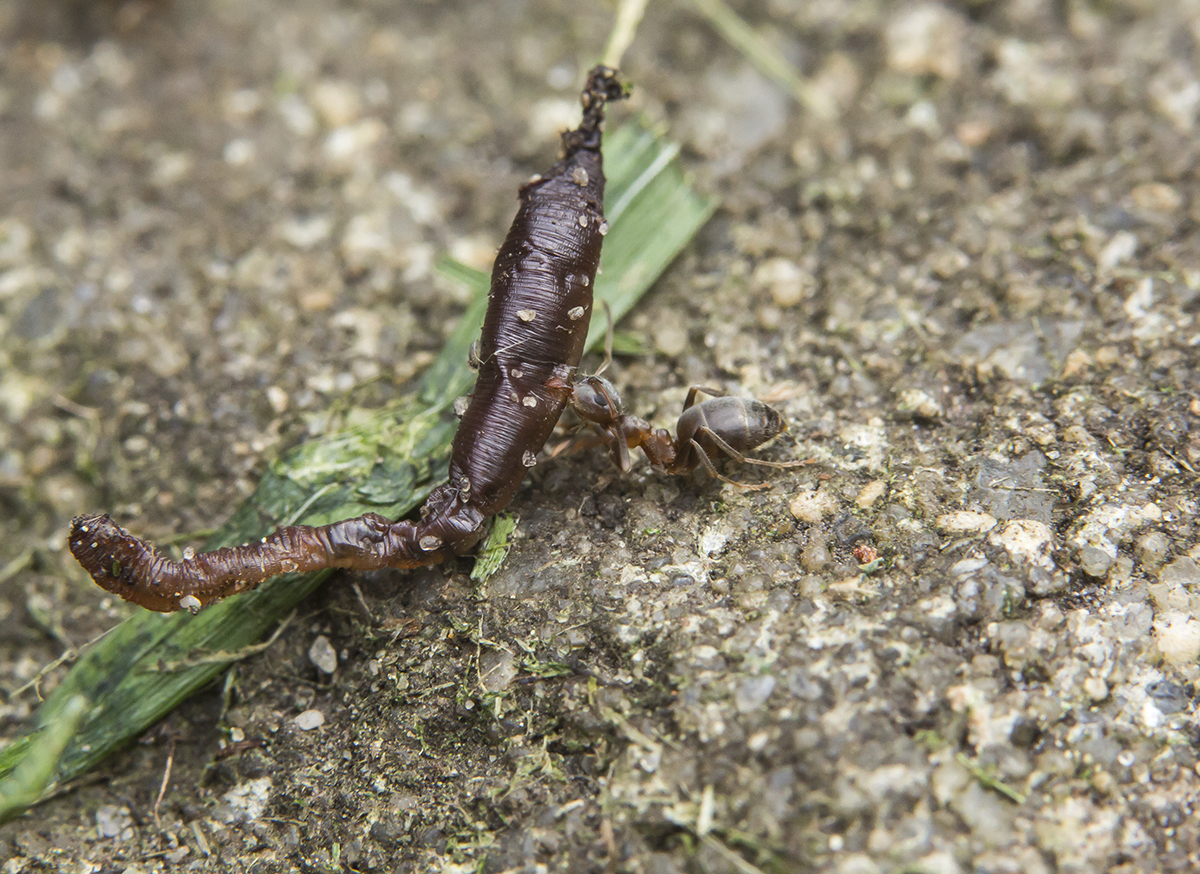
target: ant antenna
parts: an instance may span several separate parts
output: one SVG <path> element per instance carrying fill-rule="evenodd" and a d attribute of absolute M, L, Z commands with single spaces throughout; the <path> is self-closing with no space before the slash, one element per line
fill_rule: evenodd
<path fill-rule="evenodd" d="M 607 320 L 605 340 L 605 356 L 603 362 L 593 375 L 598 376 L 602 375 L 611 364 L 613 360 L 613 351 L 614 329 L 613 319 L 611 309 L 609 302 L 606 299 L 602 304 Z"/>

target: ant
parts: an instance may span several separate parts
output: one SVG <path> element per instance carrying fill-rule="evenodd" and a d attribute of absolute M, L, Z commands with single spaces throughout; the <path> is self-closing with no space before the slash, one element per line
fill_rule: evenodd
<path fill-rule="evenodd" d="M 654 468 L 673 475 L 687 474 L 702 466 L 712 476 L 726 483 L 752 490 L 766 488 L 766 484 L 748 485 L 725 476 L 716 470 L 712 458 L 723 454 L 739 462 L 784 469 L 800 466 L 806 462 L 779 462 L 749 457 L 745 453 L 762 445 L 786 430 L 786 423 L 775 409 L 757 400 L 727 395 L 719 390 L 700 386 L 690 386 L 673 438 L 667 429 L 653 427 L 643 419 L 624 413 L 619 393 L 610 381 L 597 374 L 576 382 L 570 403 L 573 410 L 598 432 L 621 472 L 627 472 L 632 466 L 630 450 L 640 447 Z M 696 399 L 701 392 L 714 396 L 697 404 Z"/>
<path fill-rule="evenodd" d="M 740 488 L 755 490 L 766 488 L 766 484 L 750 485 L 729 478 L 716 471 L 712 457 L 722 455 L 743 463 L 785 469 L 803 466 L 807 461 L 778 462 L 750 457 L 743 454 L 762 445 L 787 430 L 786 422 L 775 409 L 757 400 L 728 395 L 720 390 L 701 386 L 690 386 L 673 438 L 668 430 L 654 427 L 644 420 L 625 413 L 619 391 L 603 374 L 613 361 L 613 320 L 609 305 L 604 303 L 607 322 L 604 360 L 594 374 L 579 380 L 573 386 L 569 403 L 575 414 L 598 433 L 620 471 L 627 472 L 632 468 L 631 450 L 640 447 L 654 468 L 669 475 L 684 475 L 702 466 L 712 477 Z M 702 392 L 711 397 L 697 405 L 696 397 Z"/>

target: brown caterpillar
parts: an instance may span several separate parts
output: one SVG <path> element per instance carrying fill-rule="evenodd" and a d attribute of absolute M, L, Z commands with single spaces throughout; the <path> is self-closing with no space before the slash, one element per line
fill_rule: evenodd
<path fill-rule="evenodd" d="M 583 118 L 578 128 L 563 135 L 564 156 L 546 176 L 534 179 L 520 189 L 520 207 L 495 262 L 486 316 L 476 358 L 480 374 L 454 440 L 447 482 L 430 493 L 417 521 L 393 521 L 374 513 L 320 527 L 294 526 L 282 528 L 253 544 L 198 554 L 177 562 L 159 555 L 149 543 L 133 536 L 99 513 L 74 519 L 69 538 L 70 551 L 101 587 L 145 608 L 165 612 L 192 608 L 250 589 L 276 575 L 330 568 L 368 570 L 386 567 L 406 568 L 435 563 L 472 548 L 482 536 L 485 519 L 506 508 L 571 398 L 575 371 L 582 355 L 592 312 L 593 286 L 606 227 L 603 214 L 602 125 L 606 102 L 626 96 L 614 70 L 599 65 L 590 72 L 582 94 Z"/>

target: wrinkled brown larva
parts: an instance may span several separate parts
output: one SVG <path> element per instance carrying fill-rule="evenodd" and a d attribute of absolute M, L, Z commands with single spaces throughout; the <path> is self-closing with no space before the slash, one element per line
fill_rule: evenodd
<path fill-rule="evenodd" d="M 100 513 L 75 518 L 68 541 L 72 553 L 100 586 L 135 604 L 161 612 L 192 609 L 251 588 L 279 574 L 331 568 L 366 570 L 388 567 L 406 568 L 435 563 L 472 548 L 483 534 L 485 520 L 507 506 L 568 403 L 590 323 L 594 284 L 604 232 L 601 130 L 606 102 L 625 96 L 614 69 L 594 67 L 582 92 L 583 116 L 580 127 L 563 135 L 564 155 L 551 171 L 521 187 L 519 211 L 496 258 L 483 331 L 474 355 L 480 374 L 455 436 L 447 482 L 430 493 L 418 520 L 393 521 L 374 513 L 320 527 L 292 526 L 279 529 L 257 543 L 199 554 L 176 562 L 159 555 L 149 543 L 132 536 Z"/>

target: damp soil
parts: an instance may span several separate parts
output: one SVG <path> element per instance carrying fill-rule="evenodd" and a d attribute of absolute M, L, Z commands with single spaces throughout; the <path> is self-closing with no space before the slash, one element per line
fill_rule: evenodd
<path fill-rule="evenodd" d="M 774 2 L 734 4 L 752 27 L 804 73 L 817 100 L 805 110 L 684 4 L 653 4 L 624 63 L 636 111 L 678 142 L 696 188 L 722 199 L 717 215 L 623 325 L 645 351 L 618 359 L 611 373 L 635 413 L 669 425 L 691 384 L 766 398 L 792 426 L 767 457 L 813 462 L 793 472 L 726 466 L 727 474 L 768 486 L 753 493 L 697 476 L 669 480 L 644 467 L 622 477 L 598 451 L 568 452 L 537 466 L 513 504 L 521 523 L 505 567 L 482 588 L 469 582 L 470 561 L 409 573 L 339 576 L 306 602 L 273 642 L 76 785 L 0 829 L 3 871 L 550 871 L 1092 872 L 1191 871 L 1200 867 L 1195 680 L 1200 672 L 1200 11 L 1194 2 Z M 611 26 L 607 4 L 302 2 L 183 3 L 61 0 L 0 7 L 0 681 L 2 734 L 13 738 L 60 673 L 49 665 L 130 613 L 89 583 L 64 548 L 70 517 L 103 507 L 138 533 L 163 542 L 217 527 L 277 453 L 396 393 L 433 358 L 464 306 L 462 293 L 432 273 L 441 252 L 485 269 L 510 220 L 519 184 L 553 160 L 557 132 L 577 118 L 577 88 Z"/>

